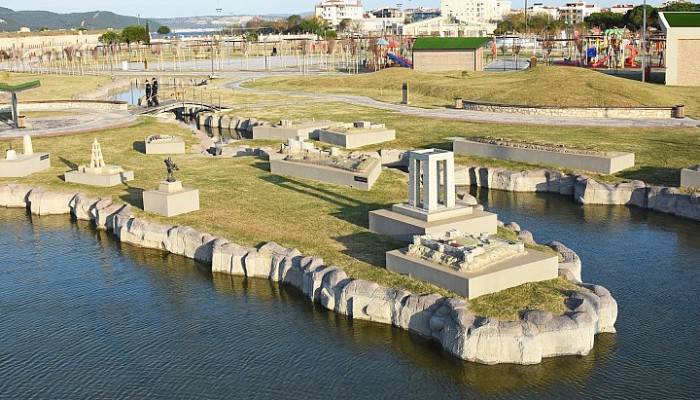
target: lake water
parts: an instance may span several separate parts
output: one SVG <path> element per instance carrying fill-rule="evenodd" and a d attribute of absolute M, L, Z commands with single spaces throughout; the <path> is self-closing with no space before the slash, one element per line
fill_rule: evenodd
<path fill-rule="evenodd" d="M 438 346 L 390 326 L 350 320 L 308 303 L 299 293 L 262 280 L 215 275 L 189 259 L 123 245 L 82 222 L 69 223 L 67 217 L 32 217 L 19 210 L 0 210 L 0 398 L 210 398 L 296 398 L 313 399 L 346 398 L 593 398 L 619 399 L 696 398 L 700 388 L 698 287 L 700 283 L 700 223 L 623 207 L 582 207 L 561 196 L 483 192 L 478 195 L 506 221 L 517 220 L 540 241 L 559 239 L 577 251 L 584 261 L 584 279 L 607 286 L 620 303 L 617 335 L 597 335 L 595 348 L 589 356 L 549 359 L 537 366 L 484 366 L 456 360 L 441 351 Z"/>

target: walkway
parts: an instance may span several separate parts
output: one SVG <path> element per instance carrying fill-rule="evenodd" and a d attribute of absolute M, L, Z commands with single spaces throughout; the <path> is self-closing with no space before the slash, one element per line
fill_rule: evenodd
<path fill-rule="evenodd" d="M 32 118 L 28 120 L 30 127 L 25 129 L 14 129 L 5 123 L 0 123 L 0 139 L 15 138 L 28 134 L 33 137 L 56 136 L 90 132 L 100 130 L 120 128 L 130 126 L 135 124 L 139 121 L 137 117 L 127 113 L 104 112 L 94 113 L 78 113 L 67 116 L 60 116 L 45 118 Z"/>
<path fill-rule="evenodd" d="M 333 102 L 341 102 L 399 113 L 418 117 L 446 119 L 470 122 L 477 122 L 507 124 L 523 124 L 561 126 L 586 126 L 632 128 L 663 128 L 700 127 L 700 122 L 689 118 L 679 119 L 635 119 L 589 118 L 558 117 L 516 114 L 498 113 L 451 109 L 447 108 L 428 109 L 383 102 L 364 96 L 317 93 L 281 91 L 242 87 L 244 83 L 254 80 L 272 76 L 288 75 L 290 74 L 266 73 L 249 73 L 253 75 L 225 85 L 229 88 L 251 93 L 286 96 L 298 96 Z"/>

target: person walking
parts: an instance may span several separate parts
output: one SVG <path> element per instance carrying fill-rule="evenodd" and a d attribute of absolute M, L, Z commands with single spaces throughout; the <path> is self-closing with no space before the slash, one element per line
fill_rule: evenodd
<path fill-rule="evenodd" d="M 152 102 L 154 106 L 159 106 L 158 94 L 159 86 L 157 79 L 154 77 L 152 80 Z"/>
<path fill-rule="evenodd" d="M 152 89 L 151 84 L 149 80 L 146 80 L 145 87 L 145 95 L 147 102 L 147 107 L 151 107 L 152 105 Z"/>

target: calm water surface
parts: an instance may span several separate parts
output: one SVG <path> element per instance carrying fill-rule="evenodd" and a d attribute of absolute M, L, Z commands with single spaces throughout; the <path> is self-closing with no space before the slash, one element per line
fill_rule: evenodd
<path fill-rule="evenodd" d="M 599 335 L 590 356 L 550 359 L 537 366 L 483 366 L 452 359 L 435 345 L 388 326 L 348 320 L 308 303 L 300 294 L 261 280 L 211 275 L 206 268 L 180 257 L 124 246 L 82 222 L 67 224 L 67 217 L 31 217 L 18 210 L 0 210 L 0 398 L 276 398 L 520 398 L 696 398 L 700 389 L 698 288 L 700 281 L 700 223 L 622 207 L 580 207 L 563 197 L 484 192 L 478 195 L 506 221 L 517 220 L 540 241 L 558 239 L 577 250 L 584 262 L 584 279 L 606 285 L 621 304 L 617 335 Z"/>

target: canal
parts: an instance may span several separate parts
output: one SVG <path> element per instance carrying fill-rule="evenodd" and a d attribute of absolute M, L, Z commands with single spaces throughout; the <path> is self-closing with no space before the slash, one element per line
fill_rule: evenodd
<path fill-rule="evenodd" d="M 609 287 L 621 307 L 617 335 L 598 335 L 594 350 L 588 356 L 548 359 L 536 366 L 484 366 L 457 360 L 443 353 L 438 346 L 390 326 L 349 320 L 309 303 L 297 292 L 263 280 L 213 275 L 205 267 L 185 258 L 123 245 L 84 222 L 69 222 L 67 217 L 30 217 L 24 211 L 0 209 L 0 356 L 0 397 L 7 398 L 367 398 L 606 398 L 633 399 L 696 398 L 700 368 L 697 355 L 700 312 L 696 295 L 700 280 L 700 223 L 626 207 L 582 207 L 561 196 L 481 191 L 474 193 L 505 221 L 514 220 L 533 232 L 538 241 L 559 240 L 576 250 L 584 261 L 583 279 Z"/>

